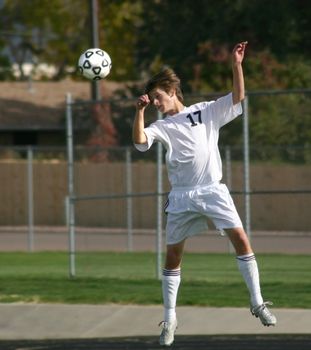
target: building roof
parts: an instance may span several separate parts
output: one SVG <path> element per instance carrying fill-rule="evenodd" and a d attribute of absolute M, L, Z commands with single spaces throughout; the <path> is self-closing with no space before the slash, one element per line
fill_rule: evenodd
<path fill-rule="evenodd" d="M 70 92 L 73 100 L 89 100 L 91 92 L 90 82 L 86 81 L 74 81 L 68 79 L 58 82 L 41 82 L 43 81 L 28 83 L 30 82 L 0 82 L 0 131 L 21 130 L 53 130 L 64 129 L 65 125 L 65 116 L 66 94 Z M 109 97 L 114 89 L 117 87 L 115 83 L 106 81 L 102 81 L 100 87 L 106 98 Z"/>

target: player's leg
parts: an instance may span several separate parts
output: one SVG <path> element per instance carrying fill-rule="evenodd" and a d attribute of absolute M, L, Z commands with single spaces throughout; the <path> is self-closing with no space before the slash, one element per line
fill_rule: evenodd
<path fill-rule="evenodd" d="M 260 283 L 259 272 L 257 262 L 247 235 L 242 226 L 237 228 L 227 229 L 225 230 L 235 249 L 237 257 L 238 266 L 248 288 L 250 294 L 251 304 L 251 310 L 254 315 L 260 318 L 263 324 L 268 326 L 276 324 L 276 319 L 274 315 L 270 312 L 266 306 L 270 302 L 264 303 L 261 292 Z"/>
<path fill-rule="evenodd" d="M 188 191 L 174 191 L 170 193 L 168 205 L 166 208 L 167 215 L 166 234 L 166 242 L 167 246 L 165 266 L 164 265 L 162 280 L 162 288 L 164 307 L 164 321 L 161 322 L 162 330 L 160 340 L 160 345 L 171 345 L 174 340 L 174 334 L 177 327 L 176 307 L 176 303 L 181 277 L 181 265 L 185 242 L 186 239 L 205 230 L 207 226 L 205 217 L 197 211 L 192 202 L 193 194 L 193 190 Z"/>
<path fill-rule="evenodd" d="M 256 260 L 248 238 L 243 228 L 235 228 L 231 229 L 226 229 L 225 231 L 233 245 L 236 252 L 238 266 L 241 273 L 245 281 L 249 291 L 251 300 L 251 305 L 259 305 L 263 303 L 261 292 L 258 268 Z"/>
<path fill-rule="evenodd" d="M 258 267 L 252 248 L 247 235 L 243 228 L 242 223 L 228 189 L 225 184 L 213 184 L 212 188 L 200 188 L 200 197 L 197 205 L 201 206 L 206 216 L 213 220 L 214 224 L 217 228 L 226 232 L 234 247 L 236 252 L 238 265 L 240 271 L 247 285 L 250 295 L 252 313 L 259 317 L 264 325 L 273 325 L 276 323 L 276 319 L 267 308 L 264 302 L 261 294 Z"/>
<path fill-rule="evenodd" d="M 177 296 L 181 278 L 181 264 L 183 253 L 185 240 L 181 242 L 176 244 L 168 245 L 167 244 L 167 248 L 165 266 L 163 270 L 162 283 L 162 291 L 164 307 L 164 319 L 161 323 L 163 329 L 160 338 L 160 345 L 171 345 L 174 340 L 174 334 L 177 327 L 176 306 Z"/>
<path fill-rule="evenodd" d="M 167 245 L 166 257 L 165 266 L 163 270 L 162 283 L 162 288 L 164 307 L 164 321 L 170 322 L 176 320 L 176 310 L 175 312 L 177 296 L 181 278 L 181 264 L 185 241 L 181 242 L 173 245 Z"/>

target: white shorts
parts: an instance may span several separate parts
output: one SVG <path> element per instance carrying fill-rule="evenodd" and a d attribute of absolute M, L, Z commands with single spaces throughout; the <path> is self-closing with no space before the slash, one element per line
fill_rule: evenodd
<path fill-rule="evenodd" d="M 168 204 L 165 211 L 168 215 L 166 229 L 166 242 L 168 245 L 180 242 L 187 238 L 199 233 L 207 229 L 207 217 L 211 219 L 218 230 L 234 228 L 243 226 L 226 184 L 214 183 L 206 186 L 200 186 L 192 188 L 173 189 L 170 193 L 168 199 Z"/>

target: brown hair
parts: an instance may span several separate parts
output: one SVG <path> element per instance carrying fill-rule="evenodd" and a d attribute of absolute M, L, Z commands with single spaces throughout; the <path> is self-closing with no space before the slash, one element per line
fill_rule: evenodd
<path fill-rule="evenodd" d="M 180 80 L 174 71 L 170 68 L 165 68 L 151 78 L 147 83 L 145 89 L 145 94 L 149 94 L 150 92 L 156 88 L 159 88 L 163 90 L 168 93 L 173 90 L 177 91 L 176 92 L 176 95 L 179 101 L 183 102 L 184 98 L 181 89 L 181 85 Z"/>

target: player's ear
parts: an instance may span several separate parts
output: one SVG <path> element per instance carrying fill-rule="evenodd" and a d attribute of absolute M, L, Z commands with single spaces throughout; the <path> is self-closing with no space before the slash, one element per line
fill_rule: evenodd
<path fill-rule="evenodd" d="M 171 89 L 168 94 L 169 94 L 169 95 L 171 98 L 175 96 L 176 94 L 176 89 Z"/>

